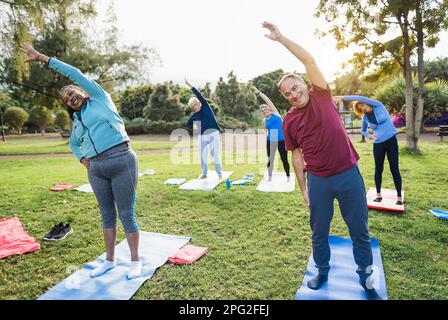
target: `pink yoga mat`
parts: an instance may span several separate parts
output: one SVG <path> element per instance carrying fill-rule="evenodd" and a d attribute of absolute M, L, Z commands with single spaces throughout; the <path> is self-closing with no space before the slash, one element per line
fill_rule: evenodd
<path fill-rule="evenodd" d="M 202 256 L 208 252 L 208 248 L 206 247 L 200 247 L 192 245 L 187 245 L 175 252 L 174 256 L 169 257 L 168 261 L 171 263 L 179 265 L 189 264 L 197 260 Z"/>
<path fill-rule="evenodd" d="M 41 248 L 39 243 L 25 231 L 18 217 L 14 217 L 12 218 L 6 218 L 0 220 L 0 259 L 8 256 L 30 252 Z"/>
<path fill-rule="evenodd" d="M 69 184 L 57 184 L 53 187 L 49 189 L 52 191 L 62 191 L 72 188 L 73 185 Z"/>

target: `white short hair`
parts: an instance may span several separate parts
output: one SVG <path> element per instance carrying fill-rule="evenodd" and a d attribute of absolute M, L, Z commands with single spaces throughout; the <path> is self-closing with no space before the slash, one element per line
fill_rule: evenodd
<path fill-rule="evenodd" d="M 194 97 L 192 97 L 188 100 L 188 104 L 190 107 L 194 105 L 193 104 L 196 102 L 199 102 L 198 98 Z"/>

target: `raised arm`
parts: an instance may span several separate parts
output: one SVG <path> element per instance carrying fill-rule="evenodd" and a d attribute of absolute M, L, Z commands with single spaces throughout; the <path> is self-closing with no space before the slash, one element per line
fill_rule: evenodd
<path fill-rule="evenodd" d="M 201 103 L 202 107 L 210 108 L 211 109 L 207 101 L 206 100 L 198 90 L 188 82 L 188 81 L 185 77 L 185 82 L 190 89 L 195 95 Z"/>
<path fill-rule="evenodd" d="M 373 108 L 384 107 L 384 106 L 380 101 L 373 99 L 368 98 L 363 96 L 353 95 L 345 95 L 347 96 L 342 96 L 342 99 L 345 101 L 358 101 L 365 104 L 372 106 Z"/>
<path fill-rule="evenodd" d="M 279 28 L 275 25 L 269 22 L 263 22 L 262 26 L 270 31 L 270 34 L 264 35 L 271 40 L 276 41 L 280 43 L 293 54 L 296 58 L 302 62 L 305 67 L 307 75 L 312 83 L 313 84 L 321 88 L 328 88 L 327 82 L 321 71 L 317 65 L 312 55 L 302 47 L 293 41 L 281 34 Z"/>
<path fill-rule="evenodd" d="M 55 58 L 50 58 L 34 49 L 29 43 L 22 43 L 20 50 L 28 56 L 27 62 L 38 61 L 47 64 L 51 68 L 63 75 L 67 77 L 72 81 L 78 85 L 83 89 L 91 96 L 99 94 L 104 94 L 103 89 L 94 81 L 85 76 L 80 70 L 72 66 L 60 61 Z"/>
<path fill-rule="evenodd" d="M 277 109 L 273 103 L 265 94 L 260 91 L 254 86 L 253 85 L 254 92 L 267 104 L 271 112 L 279 116 L 280 116 L 280 114 Z"/>
<path fill-rule="evenodd" d="M 294 169 L 300 188 L 305 204 L 309 207 L 310 206 L 310 202 L 307 188 L 306 183 L 306 178 L 304 170 L 305 166 L 303 156 L 301 151 L 300 148 L 297 148 L 292 151 L 292 165 Z"/>

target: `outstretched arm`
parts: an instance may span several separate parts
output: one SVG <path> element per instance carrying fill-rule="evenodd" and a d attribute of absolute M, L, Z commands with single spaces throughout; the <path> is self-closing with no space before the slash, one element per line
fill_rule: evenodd
<path fill-rule="evenodd" d="M 321 88 L 328 88 L 327 82 L 321 71 L 317 65 L 312 55 L 302 47 L 293 41 L 281 34 L 279 28 L 275 25 L 269 22 L 263 22 L 262 26 L 270 31 L 270 34 L 264 35 L 271 40 L 276 41 L 280 43 L 285 47 L 298 59 L 304 64 L 307 74 L 311 82 L 315 85 Z"/>
<path fill-rule="evenodd" d="M 260 91 L 254 86 L 253 87 L 255 94 L 259 95 L 262 100 L 267 104 L 271 112 L 279 116 L 280 116 L 280 114 L 277 109 L 273 103 L 265 94 Z"/>
<path fill-rule="evenodd" d="M 380 107 L 384 107 L 384 106 L 380 101 L 373 99 L 368 98 L 363 96 L 353 95 L 345 95 L 347 96 L 342 96 L 342 99 L 345 101 L 358 101 L 365 104 L 372 106 L 374 108 Z"/>
<path fill-rule="evenodd" d="M 198 90 L 188 82 L 188 81 L 185 77 L 185 82 L 187 85 L 192 91 L 201 103 L 202 107 L 207 107 L 211 109 L 207 101 L 206 100 Z"/>
<path fill-rule="evenodd" d="M 388 121 L 392 121 L 391 117 L 388 110 L 386 108 L 381 102 L 377 100 L 355 95 L 350 95 L 348 96 L 343 96 L 343 99 L 347 101 L 358 101 L 360 102 L 368 105 L 375 109 L 376 109 L 375 114 L 378 124 L 380 124 L 384 123 Z"/>
<path fill-rule="evenodd" d="M 58 60 L 54 58 L 50 58 L 34 49 L 30 44 L 25 42 L 21 46 L 20 50 L 28 56 L 27 62 L 39 61 L 46 64 L 53 69 L 63 75 L 67 77 L 72 81 L 78 85 L 83 89 L 91 96 L 98 94 L 104 94 L 103 89 L 94 81 L 85 76 L 80 70 L 76 68 Z"/>

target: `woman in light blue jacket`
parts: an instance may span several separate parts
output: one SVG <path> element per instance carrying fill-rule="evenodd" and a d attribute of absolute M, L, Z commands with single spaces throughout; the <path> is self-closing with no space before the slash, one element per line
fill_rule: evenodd
<path fill-rule="evenodd" d="M 375 180 L 377 195 L 375 202 L 381 202 L 382 198 L 381 194 L 382 174 L 386 154 L 389 162 L 389 167 L 392 174 L 397 193 L 397 205 L 403 205 L 401 190 L 402 192 L 402 180 L 399 168 L 399 150 L 396 136 L 398 131 L 393 124 L 390 114 L 385 107 L 380 101 L 360 96 L 350 95 L 351 96 L 335 97 L 347 101 L 353 101 L 353 106 L 354 112 L 362 118 L 362 122 L 361 133 L 368 139 L 373 141 L 373 151 L 375 163 Z M 367 129 L 369 126 L 375 134 L 370 134 Z"/>
<path fill-rule="evenodd" d="M 106 261 L 91 272 L 92 277 L 100 276 L 109 270 L 115 267 L 115 251 L 117 210 L 124 229 L 131 254 L 130 268 L 127 274 L 128 280 L 140 276 L 142 265 L 138 255 L 139 233 L 134 212 L 135 196 L 138 177 L 138 167 L 136 153 L 128 146 L 129 138 L 125 130 L 123 121 L 119 114 L 109 94 L 102 89 L 100 85 L 87 77 L 77 69 L 54 58 L 50 58 L 38 52 L 29 43 L 23 43 L 20 50 L 28 56 L 28 62 L 37 61 L 44 63 L 49 67 L 68 78 L 76 84 L 63 87 L 60 91 L 60 96 L 66 106 L 73 121 L 73 129 L 70 139 L 70 146 L 74 155 L 88 170 L 89 181 L 99 204 L 103 225 L 103 233 L 106 249 Z"/>

